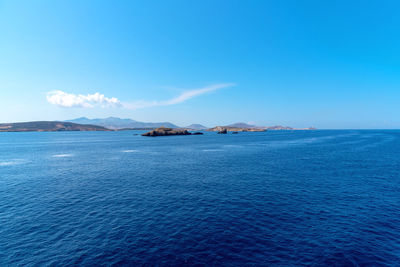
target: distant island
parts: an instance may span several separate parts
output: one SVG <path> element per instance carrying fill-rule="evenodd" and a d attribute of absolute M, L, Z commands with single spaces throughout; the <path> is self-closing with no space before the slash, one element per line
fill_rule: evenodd
<path fill-rule="evenodd" d="M 116 130 L 125 129 L 125 130 L 130 129 L 154 129 L 159 127 L 178 128 L 180 127 L 170 122 L 143 122 L 137 121 L 130 119 L 123 119 L 115 117 L 101 118 L 93 119 L 89 119 L 85 117 L 75 119 L 71 120 L 67 120 L 67 122 L 71 122 L 81 124 L 96 125 L 104 127 L 108 129 Z"/>
<path fill-rule="evenodd" d="M 159 128 L 158 128 L 149 132 L 142 134 L 142 136 L 154 137 L 157 136 L 165 136 L 182 135 L 190 135 L 192 134 L 188 131 L 184 129 L 176 129 L 161 127 Z"/>
<path fill-rule="evenodd" d="M 8 123 L 0 123 L 0 132 L 15 132 L 44 131 L 111 131 L 105 127 L 94 125 L 85 125 L 68 122 L 52 121 L 36 121 L 32 122 Z"/>
<path fill-rule="evenodd" d="M 295 128 L 284 126 L 257 126 L 248 124 L 241 122 L 223 126 L 217 126 L 210 128 L 200 124 L 192 124 L 185 127 L 181 127 L 169 122 L 159 122 L 155 123 L 147 122 L 141 122 L 129 119 L 123 119 L 112 117 L 101 119 L 88 119 L 84 117 L 68 121 L 37 121 L 29 122 L 7 123 L 0 123 L 0 132 L 16 132 L 39 131 L 113 131 L 136 130 L 154 130 L 158 128 L 163 129 L 167 128 L 182 131 L 207 131 L 222 132 L 226 131 L 235 133 L 240 132 L 263 132 L 269 130 L 314 130 L 317 128 Z"/>
<path fill-rule="evenodd" d="M 217 126 L 206 130 L 209 131 L 220 132 L 225 130 L 229 132 L 263 132 L 267 130 L 264 128 L 249 128 L 245 127 L 245 128 L 240 127 L 222 126 Z"/>
<path fill-rule="evenodd" d="M 208 129 L 207 130 L 207 131 L 211 131 L 220 132 L 224 130 L 231 132 L 263 132 L 269 130 L 315 130 L 317 129 L 313 127 L 305 128 L 295 128 L 284 126 L 257 126 L 248 124 L 241 122 L 233 124 L 232 124 L 225 126 L 218 126 Z"/>
<path fill-rule="evenodd" d="M 208 131 L 212 131 L 219 132 L 219 133 L 227 131 L 228 132 L 262 132 L 266 131 L 266 128 L 262 127 L 258 127 L 253 125 L 250 125 L 242 122 L 238 122 L 240 123 L 237 123 L 225 126 L 217 126 L 206 130 Z"/>
<path fill-rule="evenodd" d="M 209 128 L 205 126 L 200 124 L 192 124 L 190 125 L 182 128 L 193 130 L 205 130 Z"/>

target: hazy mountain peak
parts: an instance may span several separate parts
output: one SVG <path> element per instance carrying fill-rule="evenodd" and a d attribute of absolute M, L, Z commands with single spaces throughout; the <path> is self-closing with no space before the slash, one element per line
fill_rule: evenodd
<path fill-rule="evenodd" d="M 257 126 L 251 125 L 243 122 L 239 122 L 237 123 L 236 123 L 228 125 L 230 127 L 245 128 L 253 128 Z"/>
<path fill-rule="evenodd" d="M 208 127 L 205 126 L 200 124 L 192 124 L 190 125 L 185 127 L 185 128 L 197 130 L 204 130 L 208 128 Z"/>

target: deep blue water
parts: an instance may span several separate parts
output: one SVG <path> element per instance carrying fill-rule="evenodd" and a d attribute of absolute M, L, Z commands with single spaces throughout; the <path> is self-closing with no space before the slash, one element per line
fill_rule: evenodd
<path fill-rule="evenodd" d="M 339 265 L 400 265 L 400 131 L 369 131 L 347 130 L 343 131 L 272 131 L 264 133 L 241 133 L 237 135 L 219 135 L 207 132 L 204 136 L 183 136 L 150 138 L 134 136 L 132 132 L 100 132 L 0 133 L 0 265 L 59 265 L 166 265 L 170 266 L 187 265 L 269 265 L 289 266 L 294 265 Z"/>

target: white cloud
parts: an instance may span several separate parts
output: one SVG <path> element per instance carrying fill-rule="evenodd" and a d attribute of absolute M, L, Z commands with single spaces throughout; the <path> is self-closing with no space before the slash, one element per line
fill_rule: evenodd
<path fill-rule="evenodd" d="M 202 88 L 190 90 L 185 91 L 178 96 L 168 100 L 162 101 L 146 101 L 142 100 L 129 103 L 124 103 L 123 106 L 129 109 L 137 109 L 158 106 L 164 106 L 173 105 L 177 104 L 182 103 L 190 99 L 206 93 L 212 92 L 223 88 L 234 86 L 234 84 L 232 83 L 226 83 L 222 84 L 216 84 L 212 85 Z"/>
<path fill-rule="evenodd" d="M 97 105 L 104 107 L 108 107 L 121 106 L 121 102 L 117 98 L 113 97 L 109 98 L 105 97 L 103 94 L 97 93 L 85 95 L 80 95 L 82 94 L 77 95 L 68 93 L 58 90 L 47 93 L 47 100 L 49 103 L 63 107 L 80 107 L 91 108 Z"/>
<path fill-rule="evenodd" d="M 165 106 L 178 104 L 203 94 L 215 91 L 224 88 L 234 86 L 232 83 L 225 83 L 223 84 L 215 84 L 202 88 L 184 91 L 178 96 L 168 100 L 160 101 L 155 100 L 153 101 L 145 101 L 143 100 L 131 102 L 121 102 L 115 97 L 108 98 L 99 93 L 84 95 L 79 94 L 79 95 L 67 93 L 59 90 L 53 91 L 47 93 L 47 101 L 52 104 L 67 108 L 74 107 L 92 108 L 96 106 L 105 107 L 122 107 L 128 109 L 136 109 L 159 106 Z"/>

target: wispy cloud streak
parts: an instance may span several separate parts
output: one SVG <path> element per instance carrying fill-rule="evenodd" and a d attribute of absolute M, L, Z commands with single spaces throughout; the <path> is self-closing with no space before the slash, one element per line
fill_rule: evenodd
<path fill-rule="evenodd" d="M 182 103 L 188 100 L 201 95 L 215 91 L 220 89 L 230 87 L 235 85 L 232 83 L 224 83 L 222 84 L 216 84 L 212 85 L 202 88 L 190 90 L 185 91 L 178 96 L 168 100 L 160 101 L 146 101 L 142 100 L 129 103 L 124 103 L 123 106 L 129 109 L 136 109 L 152 107 L 159 106 L 167 106 Z"/>
<path fill-rule="evenodd" d="M 186 90 L 176 97 L 162 101 L 153 100 L 155 101 L 147 101 L 143 100 L 131 102 L 122 102 L 118 99 L 114 97 L 109 98 L 99 93 L 84 95 L 67 93 L 59 90 L 53 91 L 47 93 L 47 101 L 51 104 L 66 108 L 79 107 L 84 108 L 103 107 L 120 107 L 128 109 L 136 109 L 153 107 L 158 106 L 166 106 L 178 104 L 201 95 L 215 91 L 224 88 L 234 86 L 234 83 L 225 83 L 221 84 L 216 84 L 201 88 L 189 90 Z"/>

